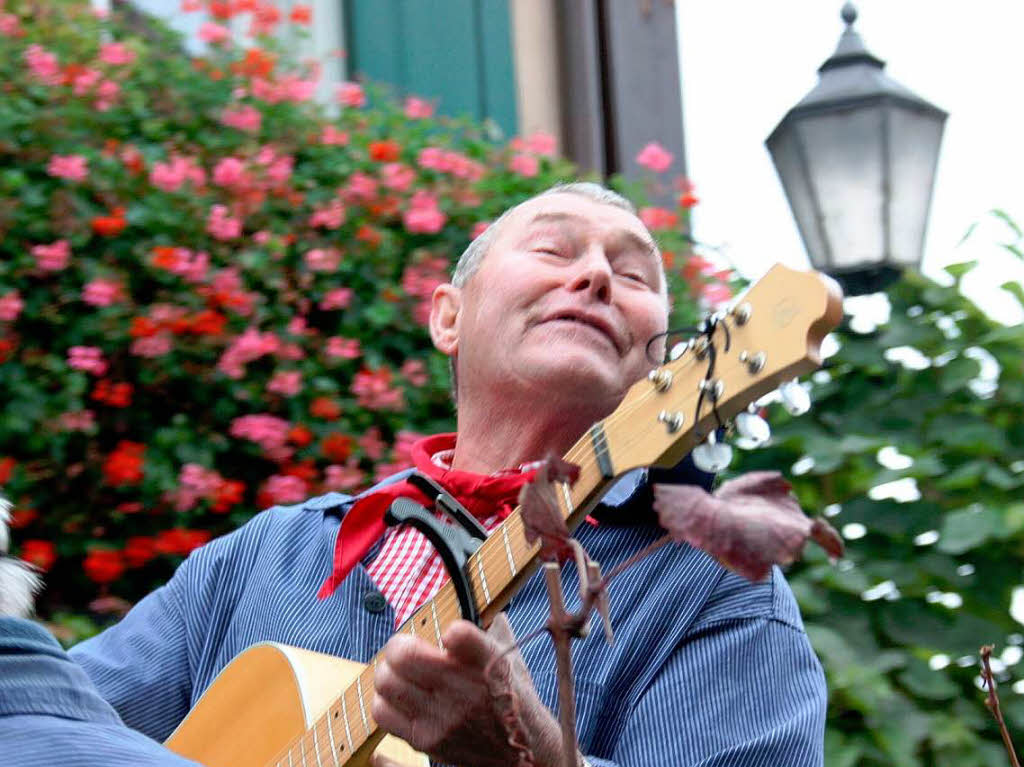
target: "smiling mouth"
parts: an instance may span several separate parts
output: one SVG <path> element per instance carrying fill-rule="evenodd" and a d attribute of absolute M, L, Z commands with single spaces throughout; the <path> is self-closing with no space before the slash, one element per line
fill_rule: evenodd
<path fill-rule="evenodd" d="M 560 315 L 549 318 L 543 324 L 555 322 L 564 323 L 569 323 L 575 326 L 589 329 L 596 332 L 609 343 L 613 346 L 618 353 L 619 345 L 609 332 L 604 328 L 594 323 L 580 317 L 568 315 Z"/>

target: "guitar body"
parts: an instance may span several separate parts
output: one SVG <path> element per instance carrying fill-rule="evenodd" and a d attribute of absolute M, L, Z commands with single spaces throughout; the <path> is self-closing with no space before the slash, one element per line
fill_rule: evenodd
<path fill-rule="evenodd" d="M 165 744 L 171 751 L 209 767 L 265 767 L 276 764 L 275 759 L 286 758 L 284 748 L 308 731 L 316 720 L 366 666 L 355 662 L 275 643 L 265 643 L 251 647 L 232 660 L 217 677 Z M 346 767 L 365 767 L 378 744 L 383 754 L 404 765 L 426 767 L 428 759 L 397 738 L 386 736 L 369 741 L 353 755 L 339 754 L 335 762 L 323 762 L 323 767 L 336 764 Z M 311 752 L 306 767 L 319 764 Z"/>

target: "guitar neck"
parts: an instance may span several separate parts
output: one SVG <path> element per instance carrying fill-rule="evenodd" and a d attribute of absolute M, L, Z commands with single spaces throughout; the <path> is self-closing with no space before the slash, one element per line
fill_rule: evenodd
<path fill-rule="evenodd" d="M 374 673 L 380 653 L 355 680 L 328 708 L 309 730 L 279 756 L 273 765 L 341 765 L 356 754 L 374 749 L 383 735 L 370 714 Z M 540 544 L 527 542 L 521 511 L 518 507 L 489 536 L 468 560 L 466 569 L 481 622 L 486 626 L 539 567 Z M 580 466 L 579 477 L 572 487 L 563 483 L 557 486 L 558 504 L 570 530 L 578 526 L 615 479 L 615 475 L 602 426 L 599 422 L 567 452 L 564 459 Z M 449 581 L 399 628 L 398 632 L 410 634 L 443 649 L 442 637 L 447 627 L 462 617 L 454 587 Z"/>

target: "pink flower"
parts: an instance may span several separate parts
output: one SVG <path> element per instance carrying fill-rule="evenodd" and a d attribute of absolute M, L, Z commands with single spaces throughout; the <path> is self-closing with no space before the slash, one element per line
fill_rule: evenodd
<path fill-rule="evenodd" d="M 422 168 L 440 171 L 446 171 L 448 168 L 445 162 L 445 151 L 437 147 L 432 147 L 428 146 L 423 148 L 418 155 L 417 162 Z"/>
<path fill-rule="evenodd" d="M 86 67 L 72 78 L 72 88 L 74 95 L 81 96 L 87 94 L 96 84 L 102 77 L 102 73 L 97 70 Z"/>
<path fill-rule="evenodd" d="M 298 503 L 306 499 L 309 493 L 307 483 L 301 478 L 290 475 L 272 475 L 267 480 L 262 491 L 268 496 L 271 503 L 278 504 Z"/>
<path fill-rule="evenodd" d="M 325 248 L 323 249 L 313 249 L 307 252 L 304 257 L 305 262 L 310 271 L 317 272 L 332 272 L 337 270 L 340 265 L 340 253 L 337 249 L 331 248 Z"/>
<path fill-rule="evenodd" d="M 358 339 L 352 339 L 335 336 L 327 339 L 325 351 L 327 356 L 344 359 L 357 359 L 361 354 L 360 345 Z"/>
<path fill-rule="evenodd" d="M 98 278 L 89 282 L 83 287 L 82 300 L 89 305 L 100 307 L 107 307 L 123 299 L 121 283 L 115 280 Z"/>
<path fill-rule="evenodd" d="M 675 157 L 657 142 L 650 142 L 639 152 L 635 159 L 637 163 L 656 172 L 663 172 L 669 168 Z"/>
<path fill-rule="evenodd" d="M 401 410 L 404 406 L 404 395 L 402 390 L 394 386 L 391 371 L 385 367 L 374 369 L 365 368 L 355 375 L 351 387 L 351 392 L 355 395 L 360 406 L 372 410 Z"/>
<path fill-rule="evenodd" d="M 344 222 L 346 217 L 346 212 L 342 202 L 339 198 L 334 198 L 323 207 L 315 208 L 309 220 L 309 226 L 314 227 L 322 226 L 327 229 L 334 230 L 340 228 Z"/>
<path fill-rule="evenodd" d="M 300 371 L 278 371 L 267 384 L 267 392 L 277 393 L 286 396 L 293 396 L 299 393 L 302 389 L 302 375 Z"/>
<path fill-rule="evenodd" d="M 0 16 L 0 35 L 11 37 L 18 36 L 21 31 L 18 17 L 13 14 L 3 12 Z"/>
<path fill-rule="evenodd" d="M 405 164 L 399 163 L 387 163 L 381 167 L 381 176 L 383 185 L 398 192 L 404 192 L 412 185 L 416 178 L 416 174 L 414 170 Z"/>
<path fill-rule="evenodd" d="M 294 158 L 288 154 L 275 159 L 266 170 L 266 176 L 273 184 L 280 185 L 286 182 L 291 176 L 294 165 Z"/>
<path fill-rule="evenodd" d="M 400 370 L 402 376 L 412 385 L 416 387 L 420 387 L 426 384 L 429 379 L 424 363 L 420 360 L 410 359 L 403 364 Z"/>
<path fill-rule="evenodd" d="M 239 188 L 249 186 L 251 182 L 251 178 L 247 172 L 243 161 L 234 157 L 227 157 L 220 160 L 214 168 L 212 176 L 213 183 L 226 188 Z"/>
<path fill-rule="evenodd" d="M 337 130 L 333 125 L 326 125 L 323 130 L 320 137 L 320 143 L 326 145 L 343 146 L 349 144 L 349 135 L 347 131 L 343 131 Z"/>
<path fill-rule="evenodd" d="M 183 466 L 178 479 L 179 488 L 170 495 L 176 510 L 180 512 L 187 511 L 195 507 L 199 500 L 206 498 L 214 498 L 224 480 L 218 472 L 194 463 L 188 463 Z"/>
<path fill-rule="evenodd" d="M 254 414 L 237 418 L 232 421 L 229 431 L 231 436 L 241 439 L 246 439 L 256 443 L 274 460 L 285 460 L 290 456 L 292 451 L 286 446 L 290 425 L 288 421 L 279 418 L 268 414 Z"/>
<path fill-rule="evenodd" d="M 233 110 L 225 107 L 221 115 L 221 121 L 224 125 L 248 132 L 255 133 L 259 132 L 261 126 L 262 116 L 261 112 L 252 106 L 247 105 Z"/>
<path fill-rule="evenodd" d="M 101 62 L 116 66 L 125 65 L 131 63 L 135 58 L 135 53 L 122 43 L 116 42 L 102 44 L 99 56 Z"/>
<path fill-rule="evenodd" d="M 94 414 L 91 410 L 86 409 L 80 411 L 66 412 L 61 414 L 58 419 L 60 428 L 65 431 L 91 431 L 96 425 Z"/>
<path fill-rule="evenodd" d="M 279 82 L 279 87 L 281 91 L 282 100 L 297 103 L 311 100 L 315 94 L 317 83 L 315 80 L 306 80 L 293 75 L 288 75 L 281 78 Z"/>
<path fill-rule="evenodd" d="M 159 162 L 155 163 L 150 173 L 150 183 L 162 190 L 168 192 L 177 191 L 184 183 L 187 177 L 188 169 L 188 162 L 182 157 L 173 157 L 169 162 L 163 163 Z"/>
<path fill-rule="evenodd" d="M 375 426 L 370 428 L 361 436 L 357 438 L 357 442 L 364 453 L 369 459 L 375 461 L 380 459 L 383 455 L 385 444 L 381 438 L 379 428 Z"/>
<path fill-rule="evenodd" d="M 438 207 L 437 199 L 427 191 L 421 190 L 415 192 L 409 203 L 409 208 L 403 213 L 403 222 L 407 231 L 411 233 L 420 233 L 433 234 L 439 232 L 443 227 L 447 219 L 445 214 Z"/>
<path fill-rule="evenodd" d="M 36 245 L 31 248 L 31 253 L 36 259 L 37 267 L 45 271 L 59 271 L 66 267 L 70 258 L 70 243 L 66 240 L 60 240 L 48 245 Z"/>
<path fill-rule="evenodd" d="M 344 492 L 356 489 L 365 481 L 365 475 L 358 467 L 354 460 L 345 465 L 330 465 L 325 468 L 324 490 Z"/>
<path fill-rule="evenodd" d="M 701 287 L 700 294 L 701 299 L 711 306 L 716 306 L 726 303 L 732 299 L 732 291 L 729 285 L 721 282 L 713 282 L 705 284 Z"/>
<path fill-rule="evenodd" d="M 488 229 L 492 222 L 490 221 L 481 221 L 476 223 L 475 223 L 471 232 L 471 238 L 475 239 L 483 234 Z"/>
<path fill-rule="evenodd" d="M 528 178 L 536 177 L 539 169 L 539 163 L 537 158 L 530 154 L 521 153 L 513 155 L 508 164 L 508 168 L 513 172 L 519 175 Z"/>
<path fill-rule="evenodd" d="M 431 117 L 434 111 L 433 104 L 426 100 L 414 96 L 410 96 L 405 99 L 404 108 L 405 116 L 410 119 L 422 119 Z"/>
<path fill-rule="evenodd" d="M 133 341 L 130 347 L 130 352 L 137 356 L 145 358 L 155 358 L 163 356 L 169 353 L 173 346 L 172 336 L 167 332 L 162 332 L 152 336 L 137 338 Z"/>
<path fill-rule="evenodd" d="M 347 199 L 353 202 L 369 202 L 375 199 L 377 192 L 377 182 L 370 176 L 361 172 L 357 171 L 350 176 L 347 185 L 344 190 L 344 194 Z"/>
<path fill-rule="evenodd" d="M 675 213 L 665 208 L 654 206 L 649 206 L 642 208 L 639 212 L 639 217 L 646 227 L 651 230 L 663 230 L 670 229 L 678 223 L 678 218 Z"/>
<path fill-rule="evenodd" d="M 366 97 L 362 86 L 354 82 L 348 81 L 342 83 L 338 86 L 336 91 L 337 99 L 343 106 L 358 108 L 365 106 L 366 102 Z"/>
<path fill-rule="evenodd" d="M 47 168 L 47 173 L 51 176 L 74 181 L 83 181 L 87 178 L 88 172 L 87 159 L 81 155 L 72 155 L 64 156 L 55 154 L 51 156 Z"/>
<path fill-rule="evenodd" d="M 19 292 L 15 290 L 6 293 L 0 297 L 0 321 L 6 321 L 11 322 L 15 321 L 23 309 L 24 303 L 20 297 Z"/>
<path fill-rule="evenodd" d="M 101 112 L 107 111 L 113 105 L 120 93 L 120 87 L 119 83 L 109 80 L 105 80 L 98 85 L 96 93 L 97 97 L 94 108 Z"/>
<path fill-rule="evenodd" d="M 329 290 L 324 296 L 319 305 L 320 309 L 326 311 L 330 310 L 347 308 L 350 304 L 354 292 L 349 288 L 342 287 Z"/>
<path fill-rule="evenodd" d="M 57 55 L 36 44 L 32 44 L 25 50 L 23 57 L 33 76 L 45 84 L 50 85 L 59 85 L 63 80 Z"/>
<path fill-rule="evenodd" d="M 104 375 L 108 368 L 108 364 L 103 358 L 103 354 L 101 348 L 86 346 L 74 346 L 69 349 L 67 363 L 72 369 L 85 371 L 98 376 Z"/>
<path fill-rule="evenodd" d="M 216 239 L 224 241 L 234 239 L 241 235 L 242 223 L 240 219 L 228 217 L 228 208 L 223 205 L 213 205 L 207 223 L 207 232 Z"/>
<path fill-rule="evenodd" d="M 271 332 L 261 333 L 254 328 L 248 328 L 232 342 L 222 355 L 217 364 L 217 368 L 231 379 L 241 379 L 244 374 L 244 365 L 262 356 L 275 353 L 279 351 L 281 344 L 277 336 Z"/>
<path fill-rule="evenodd" d="M 204 42 L 212 44 L 217 44 L 222 43 L 230 39 L 231 33 L 228 28 L 211 22 L 204 22 L 201 26 L 198 33 L 199 38 Z"/>
<path fill-rule="evenodd" d="M 552 156 L 556 153 L 557 143 L 556 138 L 551 134 L 541 131 L 537 131 L 526 138 L 526 148 L 531 152 L 537 155 L 544 156 Z"/>

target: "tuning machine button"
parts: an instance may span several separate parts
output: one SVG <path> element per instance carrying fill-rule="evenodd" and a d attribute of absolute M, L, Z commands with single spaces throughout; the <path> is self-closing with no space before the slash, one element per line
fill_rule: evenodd
<path fill-rule="evenodd" d="M 771 430 L 767 421 L 756 413 L 748 410 L 740 413 L 734 418 L 734 424 L 739 436 L 736 440 L 736 445 L 744 449 L 754 449 L 767 443 L 771 435 Z"/>
<path fill-rule="evenodd" d="M 732 458 L 732 448 L 728 445 L 717 441 L 716 432 L 711 432 L 706 441 L 694 448 L 691 455 L 697 468 L 707 473 L 718 473 L 730 465 Z"/>
<path fill-rule="evenodd" d="M 665 424 L 668 433 L 675 433 L 682 427 L 685 421 L 684 415 L 680 412 L 670 412 L 663 409 L 658 416 L 658 421 Z"/>
<path fill-rule="evenodd" d="M 654 384 L 654 388 L 660 392 L 666 391 L 671 387 L 673 379 L 673 375 L 671 371 L 664 369 L 657 369 L 650 372 L 647 379 Z"/>
<path fill-rule="evenodd" d="M 740 303 L 732 309 L 731 313 L 737 325 L 742 326 L 748 322 L 752 313 L 752 305 L 748 302 L 745 301 Z"/>
<path fill-rule="evenodd" d="M 752 355 L 748 352 L 744 350 L 738 356 L 739 361 L 745 364 L 751 374 L 757 374 L 763 369 L 766 361 L 766 356 L 764 352 L 758 352 Z"/>
<path fill-rule="evenodd" d="M 805 388 L 800 385 L 795 379 L 786 383 L 779 387 L 779 391 L 782 401 L 784 407 L 790 415 L 797 416 L 802 415 L 809 411 L 811 404 L 810 396 Z"/>
<path fill-rule="evenodd" d="M 720 379 L 713 379 L 711 380 L 701 380 L 699 386 L 699 391 L 703 391 L 713 401 L 717 402 L 724 394 L 725 386 L 724 382 Z"/>

